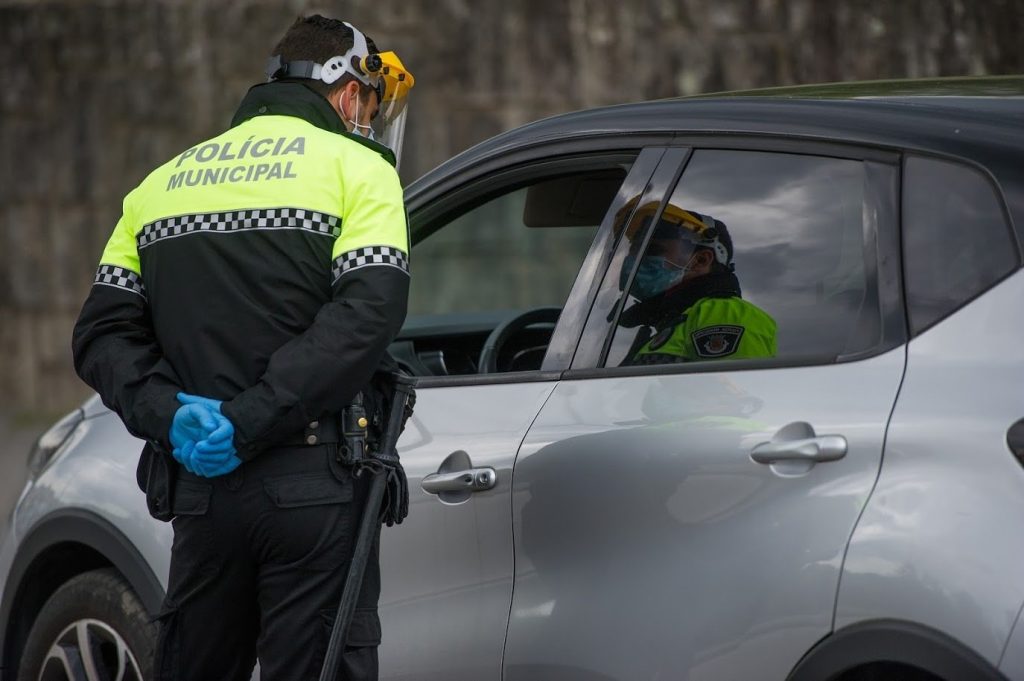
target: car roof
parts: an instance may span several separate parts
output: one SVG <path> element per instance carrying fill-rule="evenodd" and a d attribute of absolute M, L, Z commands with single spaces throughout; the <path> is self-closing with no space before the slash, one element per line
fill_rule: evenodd
<path fill-rule="evenodd" d="M 558 115 L 519 127 L 485 141 L 447 161 L 409 186 L 410 190 L 511 149 L 551 141 L 600 136 L 669 133 L 684 135 L 759 135 L 834 141 L 896 149 L 910 149 L 977 160 L 997 154 L 1023 154 L 1024 146 L 1024 76 L 1009 76 L 856 82 L 774 88 L 708 94 L 602 107 Z"/>

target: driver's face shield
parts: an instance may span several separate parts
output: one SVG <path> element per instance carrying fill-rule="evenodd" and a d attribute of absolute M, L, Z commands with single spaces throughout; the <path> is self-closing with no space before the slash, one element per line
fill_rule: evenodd
<path fill-rule="evenodd" d="M 682 210 L 670 203 L 659 216 L 646 245 L 642 242 L 650 224 L 658 209 L 657 203 L 648 203 L 641 207 L 633 214 L 630 225 L 624 230 L 630 246 L 620 271 L 619 289 L 624 290 L 631 274 L 635 271 L 629 294 L 643 301 L 679 284 L 686 275 L 693 255 L 698 245 L 703 243 L 702 235 L 708 232 L 699 215 Z"/>

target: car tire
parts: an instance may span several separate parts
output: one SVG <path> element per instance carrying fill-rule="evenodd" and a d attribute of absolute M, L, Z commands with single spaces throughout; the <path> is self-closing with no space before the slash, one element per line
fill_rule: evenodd
<path fill-rule="evenodd" d="M 80 678 L 117 678 L 126 681 L 147 681 L 152 678 L 153 658 L 157 629 L 137 596 L 125 580 L 114 569 L 102 569 L 81 574 L 66 582 L 47 600 L 31 628 L 19 668 L 17 681 L 61 681 Z"/>

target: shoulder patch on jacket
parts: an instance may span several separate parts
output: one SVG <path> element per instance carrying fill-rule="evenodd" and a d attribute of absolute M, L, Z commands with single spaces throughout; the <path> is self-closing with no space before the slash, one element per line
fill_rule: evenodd
<path fill-rule="evenodd" d="M 697 355 L 702 358 L 709 359 L 725 357 L 735 353 L 739 347 L 740 341 L 745 330 L 744 326 L 732 325 L 717 325 L 702 328 L 692 332 L 691 336 Z"/>

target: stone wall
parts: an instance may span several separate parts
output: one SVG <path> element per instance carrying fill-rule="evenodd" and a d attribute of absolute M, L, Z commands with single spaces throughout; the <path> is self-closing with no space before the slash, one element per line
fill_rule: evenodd
<path fill-rule="evenodd" d="M 596 105 L 717 90 L 854 79 L 1023 72 L 1024 54 L 1018 34 L 1024 23 L 1023 0 L 567 0 L 359 0 L 310 3 L 299 0 L 67 0 L 63 2 L 0 1 L 0 310 L 0 407 L 49 412 L 67 408 L 88 392 L 70 369 L 69 335 L 104 243 L 119 214 L 121 198 L 157 163 L 223 128 L 248 85 L 261 79 L 265 57 L 293 16 L 314 10 L 347 18 L 372 36 L 382 48 L 397 47 L 416 79 L 402 175 L 407 182 L 458 151 L 496 133 L 543 116 Z"/>

